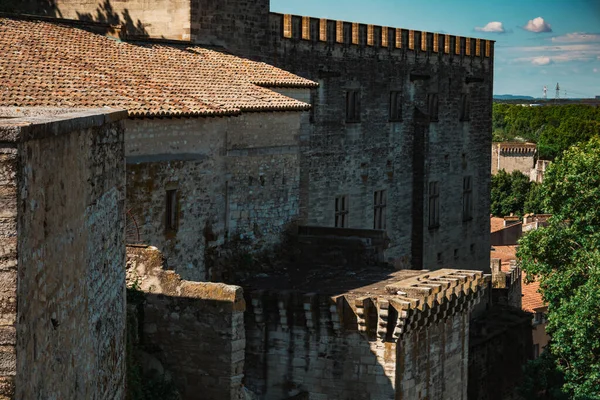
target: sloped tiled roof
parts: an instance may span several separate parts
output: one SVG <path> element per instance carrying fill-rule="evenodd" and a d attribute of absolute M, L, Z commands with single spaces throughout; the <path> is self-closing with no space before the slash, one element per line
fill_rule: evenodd
<path fill-rule="evenodd" d="M 272 66 L 237 57 L 223 52 L 195 46 L 170 45 L 153 43 L 139 44 L 126 43 L 62 23 L 0 17 L 0 106 L 109 107 L 127 109 L 130 116 L 189 116 L 237 114 L 246 111 L 307 110 L 309 105 L 270 90 L 265 87 L 316 87 L 316 83 Z"/>
<path fill-rule="evenodd" d="M 545 307 L 546 305 L 542 299 L 541 293 L 539 293 L 539 282 L 537 281 L 527 284 L 525 281 L 526 274 L 522 274 L 522 309 L 529 312 L 535 312 L 535 310 Z"/>
<path fill-rule="evenodd" d="M 491 233 L 498 231 L 505 228 L 504 224 L 504 220 L 503 218 L 495 217 L 491 217 L 490 219 L 490 223 Z"/>

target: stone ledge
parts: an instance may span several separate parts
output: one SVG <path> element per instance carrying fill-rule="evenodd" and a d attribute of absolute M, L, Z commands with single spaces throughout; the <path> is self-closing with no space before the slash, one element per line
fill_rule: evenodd
<path fill-rule="evenodd" d="M 109 108 L 79 109 L 28 108 L 22 107 L 0 107 L 0 117 L 6 117 L 0 119 L 0 142 L 7 142 L 11 143 L 42 139 L 53 136 L 57 136 L 96 127 L 100 127 L 127 118 L 127 111 Z"/>
<path fill-rule="evenodd" d="M 137 283 L 143 292 L 151 294 L 218 302 L 229 303 L 233 311 L 245 311 L 245 304 L 242 287 L 220 283 L 186 281 L 173 271 L 163 269 L 163 255 L 156 247 L 136 245 L 127 247 L 127 277 L 129 284 Z"/>

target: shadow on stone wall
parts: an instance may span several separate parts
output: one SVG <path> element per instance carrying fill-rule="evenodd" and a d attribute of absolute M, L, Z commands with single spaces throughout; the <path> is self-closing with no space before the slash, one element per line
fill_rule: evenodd
<path fill-rule="evenodd" d="M 140 19 L 134 20 L 131 16 L 129 11 L 126 7 L 120 12 L 116 11 L 112 4 L 109 0 L 104 0 L 96 9 L 94 12 L 76 12 L 76 19 L 86 22 L 91 22 L 121 27 L 120 36 L 122 39 L 129 38 L 147 38 L 149 35 Z M 72 16 L 64 14 L 58 5 L 56 0 L 3 0 L 0 3 L 0 12 L 14 14 L 19 14 L 71 19 Z M 107 26 L 104 33 L 108 33 L 112 28 Z"/>
<path fill-rule="evenodd" d="M 123 38 L 147 38 L 149 35 L 143 24 L 140 20 L 134 21 L 131 17 L 129 10 L 125 8 L 120 14 L 114 10 L 113 6 L 109 0 L 105 0 L 102 4 L 99 5 L 94 13 L 83 13 L 77 12 L 78 19 L 82 21 L 86 21 L 110 24 L 111 25 L 121 25 L 121 31 L 120 36 Z"/>

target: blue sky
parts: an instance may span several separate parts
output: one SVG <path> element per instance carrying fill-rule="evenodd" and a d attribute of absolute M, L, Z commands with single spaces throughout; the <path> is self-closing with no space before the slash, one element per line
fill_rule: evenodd
<path fill-rule="evenodd" d="M 271 11 L 278 12 L 421 30 L 496 40 L 494 94 L 516 94 L 541 97 L 544 85 L 548 87 L 548 98 L 554 98 L 556 82 L 560 83 L 562 97 L 587 97 L 600 96 L 600 0 L 301 0 L 271 0 Z"/>

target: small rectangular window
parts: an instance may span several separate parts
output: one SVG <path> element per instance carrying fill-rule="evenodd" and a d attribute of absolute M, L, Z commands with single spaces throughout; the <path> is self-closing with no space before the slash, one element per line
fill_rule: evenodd
<path fill-rule="evenodd" d="M 465 93 L 464 92 L 461 96 L 460 111 L 460 121 L 469 121 L 470 119 L 470 98 L 469 94 Z"/>
<path fill-rule="evenodd" d="M 467 221 L 472 219 L 472 178 L 469 176 L 463 178 L 463 221 Z"/>
<path fill-rule="evenodd" d="M 348 207 L 348 197 L 349 196 L 345 195 L 335 197 L 335 227 L 342 228 L 348 228 L 348 216 L 349 212 Z"/>
<path fill-rule="evenodd" d="M 429 185 L 429 228 L 435 228 L 439 227 L 439 182 L 430 182 Z"/>
<path fill-rule="evenodd" d="M 428 112 L 430 119 L 431 122 L 437 122 L 438 120 L 438 108 L 439 104 L 438 95 L 437 93 L 430 93 L 427 97 L 427 104 Z"/>
<path fill-rule="evenodd" d="M 389 122 L 402 122 L 402 93 L 399 91 L 390 91 L 389 114 Z"/>
<path fill-rule="evenodd" d="M 166 190 L 166 205 L 165 226 L 167 231 L 176 231 L 178 227 L 178 204 L 177 189 L 171 190 Z"/>
<path fill-rule="evenodd" d="M 356 90 L 350 90 L 346 92 L 346 122 L 353 123 L 360 122 L 360 91 Z"/>
<path fill-rule="evenodd" d="M 380 191 L 374 191 L 374 221 L 373 228 L 379 230 L 386 230 L 386 209 L 387 195 L 385 189 Z"/>

